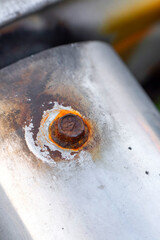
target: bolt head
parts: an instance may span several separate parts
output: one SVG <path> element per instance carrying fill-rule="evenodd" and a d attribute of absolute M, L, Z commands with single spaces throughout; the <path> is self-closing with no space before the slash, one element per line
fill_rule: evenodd
<path fill-rule="evenodd" d="M 61 117 L 54 121 L 52 125 L 50 127 L 50 133 L 52 140 L 60 146 L 66 148 L 75 149 L 80 147 L 87 141 L 88 137 L 88 128 L 86 124 L 84 122 L 82 118 L 77 115 L 69 113 Z"/>
<path fill-rule="evenodd" d="M 78 116 L 73 114 L 66 114 L 66 115 L 60 118 L 58 122 L 58 130 L 61 135 L 65 138 L 69 140 L 74 142 L 78 139 L 82 137 L 83 137 L 84 133 L 85 127 L 83 120 Z"/>

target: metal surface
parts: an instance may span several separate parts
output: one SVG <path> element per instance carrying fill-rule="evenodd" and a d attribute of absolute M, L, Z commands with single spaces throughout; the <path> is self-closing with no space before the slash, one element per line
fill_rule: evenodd
<path fill-rule="evenodd" d="M 39 10 L 47 6 L 56 2 L 61 1 L 59 0 L 0 0 L 0 27 L 1 27 L 16 20 L 25 16 L 26 15 L 30 14 Z"/>
<path fill-rule="evenodd" d="M 160 232 L 159 224 L 160 218 L 160 116 L 152 103 L 121 61 L 107 44 L 96 42 L 79 44 L 74 44 L 49 50 L 21 61 L 0 71 L 0 171 L 0 183 L 4 190 L 6 195 L 32 239 L 37 240 L 73 240 L 104 240 L 108 239 L 117 240 L 159 240 Z M 52 143 L 48 137 L 48 131 L 50 124 L 61 110 L 66 111 L 77 111 L 90 123 L 90 135 L 86 145 L 79 150 L 75 151 L 62 149 Z M 7 240 L 14 240 L 13 219 L 7 219 L 8 227 Z M 4 217 L 10 210 L 6 208 L 6 202 L 0 199 L 1 212 Z M 0 235 L 3 240 L 6 232 L 0 228 Z M 25 239 L 26 235 L 15 239 Z"/>
<path fill-rule="evenodd" d="M 16 239 L 20 240 L 21 239 L 26 240 L 30 240 L 32 239 L 24 225 L 22 221 L 18 215 L 16 209 L 14 209 L 14 208 L 6 195 L 2 187 L 0 185 L 0 239 L 5 240 L 12 239 Z"/>

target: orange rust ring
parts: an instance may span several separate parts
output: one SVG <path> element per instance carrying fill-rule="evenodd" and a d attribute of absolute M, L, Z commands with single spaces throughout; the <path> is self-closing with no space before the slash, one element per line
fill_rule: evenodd
<path fill-rule="evenodd" d="M 86 123 L 82 117 L 81 118 L 80 114 L 76 114 L 71 112 L 64 114 L 58 114 L 58 115 L 49 126 L 49 136 L 50 140 L 51 140 L 59 146 L 66 149 L 78 149 L 84 145 L 88 139 L 89 135 L 89 129 Z"/>

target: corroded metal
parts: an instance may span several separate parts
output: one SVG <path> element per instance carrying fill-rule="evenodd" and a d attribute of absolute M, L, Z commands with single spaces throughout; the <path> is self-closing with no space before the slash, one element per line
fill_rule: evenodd
<path fill-rule="evenodd" d="M 87 141 L 88 137 L 89 131 L 87 126 L 79 116 L 74 114 L 67 114 L 62 117 L 58 118 L 57 120 L 53 122 L 50 128 L 50 133 L 53 140 L 54 141 L 60 146 L 64 148 L 73 149 L 77 149 L 80 147 Z"/>
<path fill-rule="evenodd" d="M 160 232 L 159 224 L 160 216 L 160 116 L 150 100 L 124 65 L 108 45 L 98 42 L 89 42 L 55 48 L 23 60 L 0 71 L 0 184 L 3 189 L 0 195 L 0 215 L 8 218 L 0 217 L 6 221 L 7 225 L 0 221 L 0 235 L 3 240 L 13 240 L 17 230 L 17 240 L 28 239 L 28 235 L 34 240 L 83 240 L 104 240 L 108 239 L 121 240 L 159 240 Z M 49 137 L 49 127 L 62 111 L 66 114 L 71 113 L 83 116 L 83 121 L 89 123 L 89 135 L 85 144 L 79 149 L 75 151 L 58 147 Z M 3 191 L 12 207 L 8 208 L 7 201 L 3 201 Z M 17 214 L 12 211 L 14 208 Z"/>

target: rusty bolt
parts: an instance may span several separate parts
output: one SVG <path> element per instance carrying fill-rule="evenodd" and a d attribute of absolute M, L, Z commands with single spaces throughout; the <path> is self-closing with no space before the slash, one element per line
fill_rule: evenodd
<path fill-rule="evenodd" d="M 82 146 L 87 140 L 89 131 L 87 126 L 83 120 L 82 118 L 77 115 L 69 113 L 59 118 L 52 123 L 49 130 L 52 140 L 60 146 L 64 148 L 75 149 L 76 149 Z"/>
<path fill-rule="evenodd" d="M 59 119 L 58 124 L 58 130 L 62 138 L 74 143 L 75 142 L 84 136 L 85 126 L 82 120 L 79 116 L 72 114 L 67 114 Z"/>

